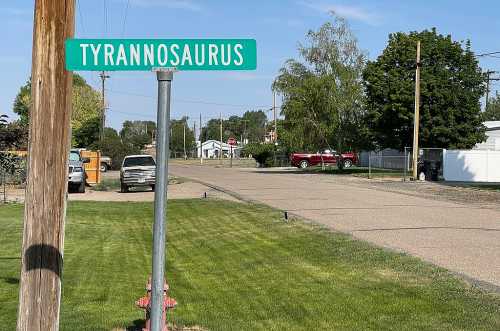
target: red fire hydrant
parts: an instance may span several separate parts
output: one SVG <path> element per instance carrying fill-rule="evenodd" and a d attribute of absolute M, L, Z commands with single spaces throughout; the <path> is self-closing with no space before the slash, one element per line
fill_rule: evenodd
<path fill-rule="evenodd" d="M 149 277 L 148 282 L 146 286 L 147 294 L 143 297 L 136 301 L 136 306 L 140 308 L 145 310 L 145 321 L 146 319 L 145 327 L 141 330 L 146 331 L 151 331 L 150 311 L 151 313 L 151 277 Z M 169 288 L 168 284 L 164 281 L 164 297 L 162 311 L 162 331 L 168 331 L 166 323 L 166 313 L 168 309 L 172 309 L 176 306 L 177 302 L 172 298 L 168 297 L 167 293 Z"/>

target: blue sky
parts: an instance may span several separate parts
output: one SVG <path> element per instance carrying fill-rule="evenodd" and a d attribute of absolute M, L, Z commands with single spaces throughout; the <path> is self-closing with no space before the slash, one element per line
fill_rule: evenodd
<path fill-rule="evenodd" d="M 318 27 L 329 19 L 328 11 L 333 10 L 348 19 L 362 49 L 368 52 L 370 59 L 376 58 L 386 45 L 388 34 L 392 32 L 419 30 L 436 27 L 440 33 L 451 34 L 454 40 L 471 39 L 473 50 L 477 53 L 500 51 L 500 21 L 498 17 L 500 2 L 495 0 L 481 2 L 449 0 L 435 1 L 423 0 L 419 2 L 388 0 L 372 1 L 266 0 L 240 1 L 218 0 L 208 1 L 192 0 L 77 0 L 76 25 L 76 38 L 253 38 L 257 40 L 258 50 L 258 67 L 256 71 L 246 72 L 180 72 L 175 75 L 173 86 L 172 118 L 179 118 L 186 115 L 197 121 L 201 112 L 204 121 L 221 113 L 225 117 L 242 113 L 247 110 L 271 107 L 272 100 L 271 85 L 273 79 L 286 59 L 297 56 L 297 43 L 303 40 L 307 31 Z M 31 68 L 32 25 L 34 0 L 17 0 L 0 2 L 0 36 L 2 43 L 0 50 L 0 112 L 15 118 L 11 110 L 13 101 L 20 87 L 28 78 Z M 156 111 L 156 78 L 151 72 L 113 72 L 107 83 L 109 109 L 107 125 L 119 129 L 125 119 L 154 120 Z M 480 58 L 483 69 L 500 70 L 500 58 Z M 83 76 L 97 89 L 100 85 L 97 74 L 83 72 Z M 104 6 L 108 11 L 105 20 Z M 494 83 L 493 94 L 497 87 Z"/>

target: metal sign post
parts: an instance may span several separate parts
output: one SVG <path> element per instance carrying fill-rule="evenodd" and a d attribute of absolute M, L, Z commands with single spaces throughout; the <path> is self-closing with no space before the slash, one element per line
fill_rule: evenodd
<path fill-rule="evenodd" d="M 71 71 L 77 70 L 84 71 L 156 71 L 158 88 L 156 167 L 153 238 L 152 276 L 151 293 L 151 330 L 156 331 L 163 331 L 164 279 L 166 248 L 166 231 L 169 140 L 171 82 L 173 78 L 173 67 L 177 70 L 210 70 L 255 70 L 257 66 L 257 47 L 255 39 L 66 39 L 65 44 L 65 61 L 66 70 Z M 203 162 L 203 149 L 200 141 L 200 162 Z M 222 161 L 222 136 L 221 139 L 221 152 L 219 156 Z M 200 130 L 202 129 L 200 116 Z"/>
<path fill-rule="evenodd" d="M 171 82 L 173 78 L 173 70 L 156 70 L 158 85 L 158 99 L 157 120 L 158 126 L 156 148 L 156 172 L 154 214 L 153 239 L 152 278 L 151 309 L 151 327 L 153 331 L 162 331 L 162 311 L 164 287 L 164 272 L 166 248 L 165 244 L 166 240 L 166 220 L 167 212 L 166 208 L 167 200 L 168 176 L 169 138 L 171 89 Z"/>

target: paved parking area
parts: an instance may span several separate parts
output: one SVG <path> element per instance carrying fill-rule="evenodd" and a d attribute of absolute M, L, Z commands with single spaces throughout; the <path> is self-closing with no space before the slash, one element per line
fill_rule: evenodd
<path fill-rule="evenodd" d="M 333 229 L 351 234 L 355 237 L 371 242 L 377 245 L 403 251 L 476 280 L 500 287 L 500 201 L 496 204 L 495 197 L 485 205 L 470 203 L 461 200 L 453 201 L 431 194 L 417 194 L 417 190 L 398 188 L 388 188 L 372 181 L 359 179 L 347 179 L 343 176 L 308 174 L 289 169 L 241 169 L 208 167 L 192 165 L 174 164 L 170 165 L 170 173 L 175 176 L 190 178 L 225 190 L 245 199 L 263 203 L 279 209 L 286 210 L 301 217 L 315 221 Z"/>

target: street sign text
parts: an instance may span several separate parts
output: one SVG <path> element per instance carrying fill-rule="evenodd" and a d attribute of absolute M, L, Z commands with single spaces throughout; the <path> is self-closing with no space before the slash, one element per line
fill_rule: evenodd
<path fill-rule="evenodd" d="M 149 70 L 163 67 L 181 70 L 255 70 L 257 63 L 256 41 L 252 39 L 67 39 L 66 44 L 66 70 L 99 71 L 118 71 Z"/>

